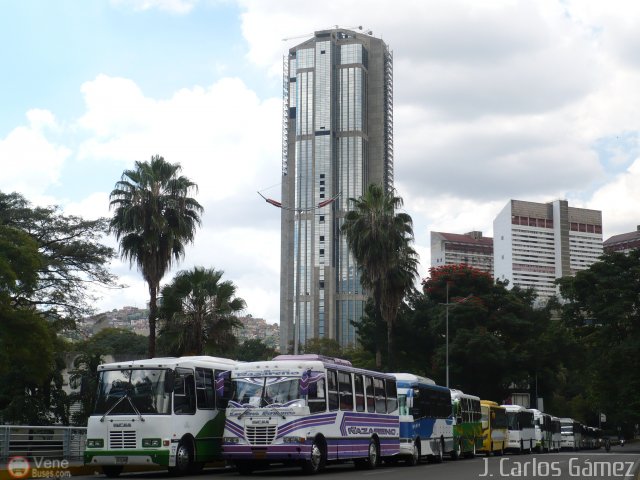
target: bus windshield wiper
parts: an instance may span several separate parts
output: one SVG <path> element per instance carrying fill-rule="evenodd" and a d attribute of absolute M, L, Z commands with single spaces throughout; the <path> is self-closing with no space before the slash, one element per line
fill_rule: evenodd
<path fill-rule="evenodd" d="M 144 418 L 139 411 L 132 400 L 127 393 L 126 397 L 131 405 L 135 412 L 138 416 L 140 420 L 140 421 L 144 422 L 145 420 Z"/>
<path fill-rule="evenodd" d="M 245 414 L 249 412 L 252 408 L 250 405 L 249 407 L 245 407 L 247 408 L 238 416 L 238 420 L 240 420 Z"/>
<path fill-rule="evenodd" d="M 104 422 L 105 417 L 111 413 L 124 399 L 128 397 L 128 394 L 125 393 L 125 395 L 121 397 L 115 402 L 113 406 L 106 411 L 102 417 L 101 416 L 100 422 Z"/>

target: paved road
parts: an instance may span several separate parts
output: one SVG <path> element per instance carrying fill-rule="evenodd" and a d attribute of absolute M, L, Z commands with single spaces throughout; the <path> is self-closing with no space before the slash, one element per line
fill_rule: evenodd
<path fill-rule="evenodd" d="M 480 457 L 455 461 L 446 460 L 441 464 L 423 464 L 412 468 L 401 465 L 393 467 L 384 465 L 374 470 L 368 471 L 355 470 L 352 464 L 331 465 L 321 474 L 314 478 L 325 480 L 352 480 L 357 478 L 363 480 L 387 479 L 402 476 L 402 480 L 447 479 L 445 480 L 494 479 L 506 478 L 529 479 L 553 478 L 568 479 L 572 478 L 587 479 L 627 479 L 640 480 L 640 444 L 631 446 L 613 447 L 609 454 L 602 449 L 597 451 L 565 452 L 558 454 L 510 455 L 490 457 Z M 241 476 L 232 469 L 221 470 L 207 469 L 201 474 L 182 478 L 186 480 L 204 480 L 205 478 L 214 480 L 245 479 L 265 480 L 283 478 L 290 480 L 311 478 L 302 475 L 299 468 L 272 468 L 271 470 L 254 472 L 251 476 Z M 120 478 L 139 480 L 151 480 L 168 478 L 167 472 L 125 473 Z M 107 477 L 94 475 L 73 478 L 94 479 Z"/>

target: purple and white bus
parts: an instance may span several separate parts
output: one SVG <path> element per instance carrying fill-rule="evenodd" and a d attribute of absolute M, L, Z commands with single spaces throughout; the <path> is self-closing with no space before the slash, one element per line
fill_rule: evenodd
<path fill-rule="evenodd" d="M 225 374 L 231 380 L 219 378 L 217 382 L 219 389 L 230 384 L 231 392 L 227 410 L 223 444 L 223 457 L 235 464 L 242 475 L 275 463 L 300 465 L 305 473 L 315 474 L 329 462 L 353 460 L 357 468 L 374 469 L 382 458 L 397 458 L 399 454 L 399 422 L 396 380 L 392 375 L 355 368 L 346 360 L 308 354 L 304 355 L 281 355 L 270 361 L 254 362 L 238 364 L 237 368 Z"/>

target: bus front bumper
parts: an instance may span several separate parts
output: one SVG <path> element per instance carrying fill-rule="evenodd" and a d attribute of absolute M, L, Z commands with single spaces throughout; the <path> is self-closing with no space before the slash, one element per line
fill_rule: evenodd
<path fill-rule="evenodd" d="M 140 466 L 163 466 L 165 467 L 169 465 L 169 450 L 160 450 L 156 451 L 125 451 L 121 452 L 105 451 L 85 451 L 84 456 L 84 465 L 107 466 L 112 466 L 116 465 L 125 466 L 129 465 Z"/>
<path fill-rule="evenodd" d="M 280 444 L 263 446 L 228 444 L 224 444 L 223 449 L 223 458 L 226 460 L 279 461 L 297 461 L 308 460 L 311 455 L 311 443 L 306 444 Z"/>

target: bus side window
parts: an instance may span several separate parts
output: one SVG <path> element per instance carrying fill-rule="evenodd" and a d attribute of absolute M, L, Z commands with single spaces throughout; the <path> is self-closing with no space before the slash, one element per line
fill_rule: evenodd
<path fill-rule="evenodd" d="M 375 395 L 373 385 L 373 379 L 367 375 L 365 378 L 366 393 L 367 403 L 367 411 L 370 413 L 375 413 Z"/>
<path fill-rule="evenodd" d="M 384 379 L 374 378 L 373 381 L 374 382 L 375 400 L 376 413 L 386 413 L 386 402 L 384 386 Z"/>
<path fill-rule="evenodd" d="M 179 414 L 194 414 L 196 409 L 195 387 L 194 380 L 194 374 L 192 370 L 181 368 L 176 368 L 176 374 L 174 392 L 174 413 Z"/>
<path fill-rule="evenodd" d="M 322 412 L 326 411 L 325 383 L 325 379 L 320 379 L 315 383 L 311 384 L 309 388 L 309 393 L 307 399 L 308 404 L 310 413 L 315 413 Z"/>
<path fill-rule="evenodd" d="M 365 412 L 365 404 L 364 385 L 363 376 L 358 374 L 354 375 L 355 395 L 355 404 L 357 412 Z"/>
<path fill-rule="evenodd" d="M 338 397 L 338 393 L 337 372 L 334 370 L 327 370 L 328 388 L 327 386 L 328 394 L 329 411 L 333 411 L 338 410 L 339 402 Z"/>
<path fill-rule="evenodd" d="M 396 381 L 394 380 L 388 379 L 384 381 L 386 386 L 387 408 L 387 412 L 391 413 L 396 411 L 398 408 L 397 392 L 396 385 Z"/>
<path fill-rule="evenodd" d="M 340 403 L 340 410 L 351 411 L 353 410 L 353 394 L 351 378 L 351 374 L 343 372 L 338 372 L 339 387 Z"/>
<path fill-rule="evenodd" d="M 223 381 L 223 394 L 221 397 L 215 390 L 215 379 L 221 374 L 225 372 L 222 370 L 215 370 L 214 375 L 214 392 L 216 396 L 215 400 L 216 408 L 219 410 L 223 410 L 227 408 L 228 401 L 232 398 L 233 392 L 233 384 L 231 378 L 231 376 L 229 372 L 224 376 Z"/>
<path fill-rule="evenodd" d="M 196 368 L 195 371 L 196 388 L 197 408 L 200 409 L 215 409 L 215 395 L 214 388 L 213 373 L 211 369 L 200 368 Z"/>

